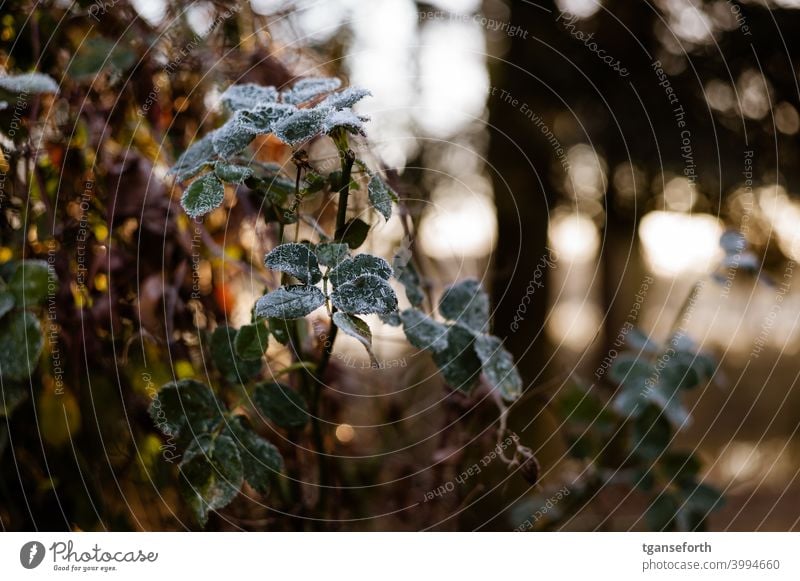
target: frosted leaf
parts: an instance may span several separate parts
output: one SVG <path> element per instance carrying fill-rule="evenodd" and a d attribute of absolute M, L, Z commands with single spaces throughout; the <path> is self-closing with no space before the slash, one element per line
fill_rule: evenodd
<path fill-rule="evenodd" d="M 13 309 L 15 303 L 15 299 L 13 295 L 9 292 L 0 289 L 0 319 Z"/>
<path fill-rule="evenodd" d="M 329 95 L 322 103 L 322 105 L 328 106 L 334 109 L 339 110 L 352 107 L 355 103 L 368 96 L 372 96 L 372 93 L 368 90 L 356 87 L 349 87 L 339 92 Z"/>
<path fill-rule="evenodd" d="M 159 430 L 166 435 L 180 436 L 185 435 L 189 437 L 213 429 L 222 419 L 220 404 L 213 392 L 207 385 L 192 379 L 183 379 L 176 382 L 171 382 L 163 386 L 151 404 L 148 411 Z"/>
<path fill-rule="evenodd" d="M 368 195 L 370 202 L 375 209 L 388 221 L 392 213 L 392 202 L 397 199 L 392 191 L 379 176 L 373 175 L 368 184 Z"/>
<path fill-rule="evenodd" d="M 494 388 L 498 390 L 503 399 L 510 401 L 517 399 L 522 393 L 522 380 L 514 364 L 513 358 L 509 352 L 502 346 L 502 342 L 497 337 L 486 335 L 480 335 L 475 338 L 475 351 L 482 364 L 482 370 L 485 377 Z"/>
<path fill-rule="evenodd" d="M 401 321 L 399 313 L 395 311 L 396 312 L 384 313 L 378 315 L 379 319 L 385 324 L 395 327 L 399 327 L 401 325 Z"/>
<path fill-rule="evenodd" d="M 205 434 L 197 437 L 186 451 L 180 465 L 181 490 L 200 525 L 206 525 L 209 511 L 226 507 L 238 494 L 244 479 L 242 462 L 238 447 L 230 437 L 224 434 L 214 436 Z"/>
<path fill-rule="evenodd" d="M 213 145 L 213 131 L 195 142 L 180 156 L 176 163 L 170 170 L 169 174 L 175 174 L 179 181 L 183 181 L 195 175 L 206 166 L 210 164 L 212 159 L 216 157 L 216 152 Z"/>
<path fill-rule="evenodd" d="M 324 266 L 334 267 L 347 258 L 349 254 L 349 248 L 347 244 L 341 243 L 319 243 L 316 248 L 316 254 L 320 264 Z"/>
<path fill-rule="evenodd" d="M 408 309 L 400 313 L 400 318 L 403 325 L 403 329 L 410 343 L 415 347 L 419 349 L 430 350 L 436 352 L 441 351 L 447 348 L 448 342 L 447 338 L 448 332 L 447 326 L 432 319 L 425 315 L 422 311 L 415 309 Z"/>
<path fill-rule="evenodd" d="M 241 416 L 236 416 L 227 424 L 227 434 L 237 443 L 242 462 L 244 478 L 254 489 L 263 494 L 267 494 L 269 490 L 271 477 L 283 472 L 284 464 L 283 459 L 278 449 L 272 444 L 255 433 L 245 425 L 245 419 Z"/>
<path fill-rule="evenodd" d="M 47 75 L 36 72 L 14 75 L 0 76 L 0 88 L 13 93 L 31 93 L 35 94 L 48 93 L 58 94 L 59 90 L 58 85 L 54 79 Z"/>
<path fill-rule="evenodd" d="M 17 263 L 14 271 L 8 282 L 7 288 L 15 298 L 15 304 L 21 307 L 32 307 L 43 302 L 47 297 L 50 288 L 54 289 L 57 281 L 54 269 L 45 260 L 22 260 Z"/>
<path fill-rule="evenodd" d="M 6 380 L 21 380 L 29 378 L 36 366 L 43 347 L 44 339 L 39 321 L 35 315 L 28 311 L 18 311 L 4 317 L 0 326 L 0 376 Z"/>
<path fill-rule="evenodd" d="M 368 118 L 357 115 L 350 109 L 334 110 L 329 112 L 324 121 L 322 130 L 326 133 L 331 133 L 335 128 L 343 127 L 351 132 L 355 134 L 365 135 L 364 123 Z"/>
<path fill-rule="evenodd" d="M 221 161 L 217 161 L 215 165 L 214 173 L 222 181 L 234 184 L 240 184 L 253 175 L 253 171 L 250 167 L 233 164 Z"/>
<path fill-rule="evenodd" d="M 244 360 L 260 360 L 267 348 L 268 344 L 269 331 L 262 320 L 253 324 L 243 326 L 237 331 L 234 342 L 234 349 L 238 357 Z"/>
<path fill-rule="evenodd" d="M 207 214 L 221 205 L 224 198 L 224 187 L 221 181 L 213 173 L 209 173 L 202 176 L 191 183 L 184 193 L 181 199 L 181 203 L 187 215 L 193 218 Z"/>
<path fill-rule="evenodd" d="M 297 81 L 290 90 L 284 91 L 282 94 L 283 101 L 287 103 L 298 104 L 303 103 L 321 95 L 338 89 L 341 85 L 341 80 L 337 78 L 315 77 L 309 77 Z"/>
<path fill-rule="evenodd" d="M 289 274 L 307 284 L 314 284 L 320 280 L 322 276 L 316 257 L 306 245 L 297 243 L 287 243 L 278 246 L 266 255 L 265 264 L 268 268 Z"/>
<path fill-rule="evenodd" d="M 397 310 L 397 297 L 388 282 L 381 277 L 369 274 L 365 274 L 349 282 L 339 285 L 331 294 L 331 299 L 335 307 L 341 311 L 354 314 L 388 313 Z"/>
<path fill-rule="evenodd" d="M 468 330 L 456 324 L 451 326 L 447 335 L 447 348 L 432 354 L 434 360 L 448 384 L 455 389 L 466 392 L 471 391 L 479 376 L 481 368 L 481 362 L 476 355 L 474 347 L 474 335 Z"/>
<path fill-rule="evenodd" d="M 477 280 L 468 279 L 448 287 L 441 298 L 439 304 L 440 313 L 448 320 L 457 321 L 474 332 L 484 332 L 488 326 L 489 316 L 489 298 Z"/>
<path fill-rule="evenodd" d="M 310 109 L 299 109 L 295 112 L 274 124 L 273 133 L 281 140 L 291 145 L 296 145 L 310 139 L 323 131 L 325 125 L 325 121 L 330 111 L 328 107 L 317 107 Z"/>
<path fill-rule="evenodd" d="M 258 134 L 267 134 L 272 132 L 275 124 L 282 119 L 298 111 L 298 109 L 292 105 L 277 103 L 270 103 L 270 104 L 259 106 L 252 110 L 241 111 L 239 115 L 241 122 L 249 129 Z"/>
<path fill-rule="evenodd" d="M 315 286 L 296 285 L 279 288 L 261 297 L 256 303 L 255 310 L 256 316 L 263 318 L 292 319 L 304 317 L 325 303 L 325 298 L 321 290 Z"/>
<path fill-rule="evenodd" d="M 423 303 L 425 296 L 420 284 L 419 276 L 410 260 L 410 250 L 403 248 L 395 257 L 393 261 L 393 269 L 396 277 L 401 283 L 405 289 L 406 296 L 412 305 L 418 307 Z"/>
<path fill-rule="evenodd" d="M 279 383 L 267 382 L 256 385 L 253 394 L 253 402 L 259 411 L 277 425 L 284 428 L 302 428 L 308 421 L 309 415 L 304 399 L 289 387 Z"/>
<path fill-rule="evenodd" d="M 228 158 L 240 152 L 248 146 L 255 138 L 257 133 L 245 119 L 242 112 L 238 112 L 221 127 L 215 131 L 212 139 L 215 152 L 224 158 Z"/>
<path fill-rule="evenodd" d="M 367 323 L 359 318 L 343 312 L 337 312 L 333 314 L 333 321 L 342 332 L 357 339 L 366 349 L 371 359 L 374 359 L 371 349 L 372 343 L 372 333 Z"/>
<path fill-rule="evenodd" d="M 387 261 L 382 258 L 368 254 L 359 254 L 357 256 L 343 260 L 339 265 L 330 272 L 329 278 L 333 285 L 337 286 L 353 280 L 362 275 L 367 274 L 377 276 L 387 281 L 392 275 L 392 270 Z"/>
<path fill-rule="evenodd" d="M 222 102 L 230 111 L 234 112 L 245 109 L 252 109 L 260 105 L 277 101 L 278 91 L 272 86 L 262 86 L 250 83 L 229 86 L 221 97 Z"/>
<path fill-rule="evenodd" d="M 220 325 L 213 332 L 210 342 L 210 350 L 213 362 L 221 375 L 230 383 L 243 383 L 260 374 L 262 367 L 262 362 L 259 357 L 246 359 L 238 356 L 235 346 L 237 331 L 229 326 Z"/>

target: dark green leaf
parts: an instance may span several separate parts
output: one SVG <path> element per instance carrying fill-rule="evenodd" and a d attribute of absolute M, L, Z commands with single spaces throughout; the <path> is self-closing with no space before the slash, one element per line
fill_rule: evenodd
<path fill-rule="evenodd" d="M 646 514 L 646 520 L 649 530 L 654 531 L 668 531 L 674 529 L 674 521 L 678 508 L 678 503 L 672 496 L 666 493 L 661 493 L 652 503 L 648 508 Z"/>
<path fill-rule="evenodd" d="M 522 380 L 511 355 L 502 345 L 501 341 L 497 337 L 486 335 L 480 335 L 475 338 L 474 345 L 476 354 L 481 361 L 483 374 L 492 386 L 499 391 L 503 399 L 510 401 L 517 399 L 522 394 Z"/>
<path fill-rule="evenodd" d="M 15 300 L 14 295 L 9 292 L 5 291 L 0 291 L 0 318 L 1 318 L 11 311 L 15 305 Z"/>
<path fill-rule="evenodd" d="M 259 360 L 264 354 L 267 348 L 268 344 L 269 331 L 263 321 L 260 321 L 252 324 L 242 326 L 236 334 L 234 345 L 236 353 L 241 359 L 248 360 Z"/>
<path fill-rule="evenodd" d="M 700 377 L 693 365 L 694 365 L 694 354 L 683 352 L 676 352 L 674 356 L 665 359 L 664 364 L 659 377 L 659 386 L 663 386 L 667 392 L 673 392 L 678 389 L 690 389 L 696 387 L 700 381 Z"/>
<path fill-rule="evenodd" d="M 397 310 L 397 298 L 393 290 L 387 281 L 378 276 L 366 274 L 346 283 L 338 285 L 331 293 L 331 300 L 334 306 L 341 311 L 348 313 L 355 314 L 388 313 Z"/>
<path fill-rule="evenodd" d="M 334 267 L 347 258 L 349 254 L 349 248 L 347 244 L 339 243 L 319 243 L 316 248 L 316 254 L 320 264 L 324 266 Z"/>
<path fill-rule="evenodd" d="M 459 322 L 465 327 L 475 332 L 481 333 L 487 331 L 489 319 L 489 298 L 477 280 L 469 279 L 457 283 L 447 288 L 440 300 L 439 305 L 440 312 L 446 319 Z"/>
<path fill-rule="evenodd" d="M 213 146 L 213 131 L 192 144 L 179 158 L 175 165 L 170 169 L 170 173 L 175 175 L 179 181 L 184 181 L 200 172 L 205 166 L 209 165 L 216 156 L 215 150 Z"/>
<path fill-rule="evenodd" d="M 333 320 L 342 332 L 355 338 L 366 348 L 371 358 L 373 357 L 371 349 L 372 343 L 372 334 L 367 323 L 359 318 L 346 313 L 337 312 L 333 314 Z"/>
<path fill-rule="evenodd" d="M 644 358 L 634 354 L 624 353 L 616 358 L 613 363 L 609 372 L 609 377 L 618 384 L 637 385 L 641 384 L 644 380 L 649 378 L 655 380 L 655 373 L 652 364 Z"/>
<path fill-rule="evenodd" d="M 368 195 L 370 202 L 375 209 L 387 220 L 391 217 L 392 211 L 392 203 L 396 196 L 378 175 L 373 175 L 368 184 Z"/>
<path fill-rule="evenodd" d="M 227 381 L 234 383 L 243 383 L 259 374 L 262 368 L 262 362 L 260 358 L 255 360 L 247 360 L 237 356 L 234 344 L 237 334 L 235 329 L 225 326 L 218 326 L 212 335 L 210 344 L 211 356 L 218 370 Z"/>
<path fill-rule="evenodd" d="M 411 345 L 419 349 L 430 350 L 434 352 L 441 351 L 447 348 L 448 344 L 448 327 L 430 318 L 421 311 L 414 309 L 408 309 L 399 314 L 402 322 L 404 331 Z"/>
<path fill-rule="evenodd" d="M 46 261 L 40 260 L 24 260 L 17 263 L 17 267 L 9 282 L 8 289 L 14 297 L 16 305 L 20 307 L 31 307 L 39 304 L 47 298 L 49 292 L 54 295 L 56 279 L 55 274 Z"/>
<path fill-rule="evenodd" d="M 192 379 L 183 379 L 176 382 L 170 382 L 161 388 L 149 407 L 149 413 L 158 430 L 168 436 L 187 436 L 198 435 L 210 430 L 222 420 L 220 403 L 210 388 L 204 384 Z"/>
<path fill-rule="evenodd" d="M 354 257 L 346 259 L 342 261 L 330 272 L 329 279 L 334 286 L 337 286 L 356 279 L 360 276 L 368 274 L 376 276 L 388 281 L 392 275 L 392 269 L 386 260 L 379 257 L 367 254 L 360 254 Z"/>
<path fill-rule="evenodd" d="M 481 362 L 475 353 L 474 344 L 474 335 L 468 330 L 458 325 L 452 325 L 449 330 L 447 337 L 448 345 L 446 349 L 434 353 L 433 358 L 448 384 L 455 389 L 465 392 L 470 392 L 478 378 L 481 370 Z"/>
<path fill-rule="evenodd" d="M 234 184 L 241 184 L 253 174 L 252 168 L 245 166 L 237 165 L 221 161 L 217 161 L 215 165 L 215 173 L 220 180 Z"/>
<path fill-rule="evenodd" d="M 261 383 L 256 386 L 253 395 L 253 401 L 258 410 L 265 416 L 280 427 L 289 429 L 302 427 L 308 422 L 309 416 L 305 402 L 302 397 L 287 386 L 277 383 Z"/>
<path fill-rule="evenodd" d="M 707 517 L 711 512 L 720 508 L 725 505 L 725 500 L 721 492 L 715 488 L 706 484 L 701 483 L 693 487 L 689 487 L 680 493 L 686 504 L 686 508 L 694 512 L 700 513 L 703 517 Z"/>
<path fill-rule="evenodd" d="M 8 315 L 0 321 L 0 375 L 7 380 L 24 380 L 30 377 L 34 370 L 43 347 L 44 339 L 39 321 L 30 311 L 18 311 Z"/>
<path fill-rule="evenodd" d="M 181 489 L 196 519 L 203 527 L 206 523 L 209 511 L 226 507 L 238 494 L 244 478 L 242 462 L 238 447 L 229 436 L 221 434 L 215 437 L 208 435 L 202 435 L 195 439 L 187 450 L 180 465 Z"/>
<path fill-rule="evenodd" d="M 632 450 L 639 456 L 649 460 L 653 460 L 659 457 L 668 447 L 672 439 L 672 428 L 658 407 L 649 405 L 635 421 L 633 425 Z"/>
<path fill-rule="evenodd" d="M 96 37 L 84 41 L 71 61 L 67 70 L 67 74 L 75 79 L 82 80 L 92 78 L 102 71 L 107 70 L 123 73 L 136 62 L 137 56 L 132 47 L 117 41 L 113 41 L 102 37 Z"/>
<path fill-rule="evenodd" d="M 268 268 L 289 274 L 306 284 L 314 284 L 321 280 L 322 276 L 316 256 L 306 245 L 297 243 L 286 243 L 278 246 L 266 255 L 265 264 Z"/>
<path fill-rule="evenodd" d="M 320 289 L 313 286 L 295 285 L 279 288 L 261 297 L 256 303 L 256 316 L 263 318 L 294 319 L 306 316 L 325 303 L 325 297 Z"/>
<path fill-rule="evenodd" d="M 22 384 L 11 381 L 3 381 L 0 385 L 0 417 L 8 417 L 28 396 L 28 389 Z"/>
<path fill-rule="evenodd" d="M 222 203 L 224 198 L 224 187 L 221 181 L 212 173 L 208 173 L 193 181 L 184 193 L 181 199 L 181 203 L 188 216 L 194 218 L 204 215 L 219 207 Z"/>
<path fill-rule="evenodd" d="M 405 289 L 406 296 L 412 306 L 419 307 L 422 305 L 425 296 L 423 292 L 418 274 L 411 261 L 411 254 L 409 250 L 405 249 L 397 254 L 393 261 L 393 268 L 395 276 L 401 283 Z"/>
<path fill-rule="evenodd" d="M 356 249 L 362 245 L 366 239 L 370 229 L 370 225 L 358 218 L 354 218 L 346 223 L 342 229 L 337 231 L 335 235 L 336 239 L 345 243 L 352 249 Z"/>
<path fill-rule="evenodd" d="M 295 323 L 282 319 L 269 318 L 268 321 L 269 330 L 272 335 L 277 341 L 283 345 L 287 345 L 289 343 L 291 335 L 289 326 Z"/>
<path fill-rule="evenodd" d="M 283 471 L 284 465 L 283 459 L 278 449 L 272 444 L 252 431 L 246 424 L 243 417 L 237 416 L 227 425 L 231 437 L 238 445 L 243 467 L 244 478 L 255 490 L 266 495 L 269 491 L 271 479 Z"/>

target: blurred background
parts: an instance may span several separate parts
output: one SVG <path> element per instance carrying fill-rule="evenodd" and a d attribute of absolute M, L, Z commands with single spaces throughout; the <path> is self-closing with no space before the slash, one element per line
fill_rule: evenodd
<path fill-rule="evenodd" d="M 533 2 L 512 0 L 356 0 L 168 3 L 139 0 L 129 2 L 5 2 L 0 19 L 0 64 L 8 71 L 40 70 L 58 80 L 61 92 L 26 112 L 27 126 L 47 143 L 36 159 L 43 163 L 31 197 L 19 202 L 32 213 L 21 223 L 15 208 L 5 208 L 2 252 L 8 261 L 25 244 L 35 256 L 58 246 L 61 287 L 58 321 L 66 358 L 66 394 L 53 394 L 45 373 L 41 395 L 9 416 L 5 439 L 24 423 L 42 428 L 3 447 L 0 519 L 4 528 L 183 529 L 171 468 L 160 460 L 160 441 L 146 418 L 147 383 L 204 374 L 192 328 L 249 322 L 251 304 L 262 292 L 250 269 L 270 246 L 244 201 L 211 213 L 200 233 L 179 212 L 177 191 L 164 176 L 179 152 L 223 117 L 218 96 L 231 81 L 283 85 L 300 76 L 335 75 L 373 92 L 357 109 L 368 116 L 371 154 L 395 174 L 393 182 L 417 225 L 414 243 L 434 295 L 453 280 L 477 276 L 491 292 L 495 334 L 512 350 L 528 391 L 511 413 L 510 424 L 541 461 L 541 478 L 536 490 L 493 465 L 452 494 L 426 504 L 424 494 L 451 480 L 492 448 L 496 415 L 490 407 L 448 398 L 430 360 L 409 348 L 399 330 L 372 319 L 377 360 L 396 363 L 388 369 L 360 369 L 369 363 L 357 342 L 342 337 L 333 362 L 339 385 L 326 404 L 341 465 L 338 528 L 350 530 L 511 530 L 549 497 L 584 474 L 587 460 L 576 458 L 563 436 L 569 422 L 556 403 L 578 381 L 608 399 L 615 391 L 604 370 L 626 322 L 663 342 L 685 312 L 687 296 L 700 283 L 684 327 L 689 338 L 718 362 L 714 380 L 690 393 L 691 422 L 676 437 L 703 460 L 702 477 L 723 492 L 727 501 L 707 522 L 711 530 L 796 530 L 800 521 L 798 360 L 800 303 L 792 274 L 800 253 L 798 43 L 800 3 L 793 0 L 566 0 Z M 545 528 L 571 530 L 645 529 L 646 500 L 610 479 L 593 494 L 552 519 Z M 289 529 L 269 502 L 247 499 L 213 521 L 215 528 Z M 92 255 L 87 286 L 75 283 L 75 249 L 69 237 L 83 220 L 90 222 Z M 401 221 L 395 216 L 377 229 L 365 250 L 389 257 L 405 240 Z M 749 243 L 748 268 L 728 268 L 719 237 L 732 228 Z M 4 146 L 6 170 L 31 161 L 30 151 Z M 87 178 L 97 182 L 89 213 L 80 205 Z M 205 245 L 201 259 L 192 264 L 194 237 Z"/>

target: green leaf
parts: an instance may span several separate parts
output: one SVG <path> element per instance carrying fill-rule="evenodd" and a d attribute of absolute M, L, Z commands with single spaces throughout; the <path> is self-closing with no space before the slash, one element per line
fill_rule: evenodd
<path fill-rule="evenodd" d="M 224 187 L 221 181 L 213 173 L 208 173 L 193 181 L 184 193 L 181 199 L 181 203 L 185 211 L 190 217 L 195 218 L 206 214 L 217 208 L 222 204 L 224 197 Z"/>
<path fill-rule="evenodd" d="M 665 390 L 660 384 L 654 388 L 647 391 L 647 398 L 662 409 L 666 417 L 674 426 L 679 427 L 689 423 L 690 420 L 688 411 L 684 407 L 678 396 L 678 392 L 671 388 Z"/>
<path fill-rule="evenodd" d="M 341 86 L 341 80 L 337 78 L 319 77 L 309 77 L 297 81 L 290 90 L 282 92 L 282 98 L 285 103 L 300 104 L 335 90 Z"/>
<path fill-rule="evenodd" d="M 234 345 L 236 353 L 241 359 L 248 360 L 260 360 L 267 348 L 268 344 L 269 331 L 262 321 L 247 325 L 243 325 L 236 334 Z"/>
<path fill-rule="evenodd" d="M 346 223 L 341 229 L 336 232 L 335 236 L 336 240 L 346 243 L 351 249 L 355 249 L 361 246 L 365 241 L 370 230 L 370 225 L 358 218 L 354 218 Z"/>
<path fill-rule="evenodd" d="M 488 329 L 489 317 L 489 298 L 477 280 L 468 279 L 450 286 L 446 289 L 439 302 L 439 311 L 446 319 L 459 322 L 465 327 L 475 332 L 481 333 Z"/>
<path fill-rule="evenodd" d="M 1 318 L 11 311 L 15 305 L 15 299 L 13 294 L 7 291 L 0 291 L 0 318 Z"/>
<path fill-rule="evenodd" d="M 256 303 L 255 311 L 257 316 L 263 318 L 294 319 L 306 316 L 325 303 L 325 297 L 320 289 L 314 286 L 294 285 L 279 288 L 261 297 Z"/>
<path fill-rule="evenodd" d="M 181 489 L 184 496 L 199 524 L 205 527 L 209 511 L 226 507 L 238 494 L 244 480 L 242 460 L 237 445 L 229 436 L 221 434 L 215 437 L 208 435 L 202 435 L 195 439 L 187 450 L 180 465 Z"/>
<path fill-rule="evenodd" d="M 410 259 L 410 251 L 404 250 L 396 255 L 393 261 L 393 269 L 396 277 L 401 283 L 405 289 L 406 296 L 412 306 L 419 307 L 423 304 L 425 295 L 421 287 L 419 276 Z"/>
<path fill-rule="evenodd" d="M 250 83 L 229 86 L 221 96 L 221 101 L 232 113 L 241 110 L 253 109 L 261 105 L 277 102 L 278 92 L 273 86 L 262 86 Z"/>
<path fill-rule="evenodd" d="M 623 353 L 615 359 L 609 371 L 609 377 L 618 384 L 634 385 L 638 385 L 648 378 L 654 378 L 654 368 L 650 362 L 635 354 Z"/>
<path fill-rule="evenodd" d="M 397 297 L 388 282 L 379 276 L 364 274 L 353 280 L 337 286 L 331 293 L 331 301 L 336 308 L 346 313 L 356 314 L 387 313 L 397 310 Z"/>
<path fill-rule="evenodd" d="M 179 181 L 184 181 L 200 172 L 206 166 L 210 164 L 212 159 L 216 157 L 216 152 L 213 146 L 213 131 L 206 135 L 194 143 L 180 156 L 175 165 L 171 168 L 169 173 L 175 175 Z"/>
<path fill-rule="evenodd" d="M 266 255 L 265 264 L 268 268 L 289 274 L 306 284 L 314 284 L 320 281 L 322 277 L 317 258 L 313 252 L 306 245 L 297 243 L 286 243 L 278 246 Z"/>
<path fill-rule="evenodd" d="M 522 394 L 522 380 L 511 355 L 503 346 L 501 340 L 496 337 L 487 335 L 480 335 L 475 338 L 474 348 L 476 353 L 481 362 L 483 374 L 492 386 L 499 391 L 503 399 L 510 401 L 517 399 Z"/>
<path fill-rule="evenodd" d="M 214 173 L 222 181 L 234 184 L 240 184 L 253 175 L 253 171 L 250 167 L 233 164 L 221 161 L 217 161 L 215 165 Z"/>
<path fill-rule="evenodd" d="M 448 344 L 447 348 L 433 354 L 434 360 L 449 385 L 454 389 L 469 393 L 472 389 L 479 376 L 481 369 L 481 362 L 475 353 L 473 333 L 458 325 L 452 325 L 447 334 Z"/>
<path fill-rule="evenodd" d="M 289 326 L 295 324 L 283 319 L 269 318 L 271 319 L 267 319 L 269 330 L 272 335 L 277 341 L 283 345 L 287 345 L 289 343 L 291 336 Z"/>
<path fill-rule="evenodd" d="M 365 89 L 353 87 L 348 87 L 342 91 L 329 95 L 321 104 L 337 110 L 349 108 L 365 97 L 373 95 L 370 91 Z"/>
<path fill-rule="evenodd" d="M 316 107 L 311 109 L 299 109 L 275 123 L 273 127 L 273 133 L 280 139 L 286 143 L 293 146 L 297 145 L 310 139 L 323 131 L 325 125 L 325 121 L 331 109 L 325 107 Z"/>
<path fill-rule="evenodd" d="M 665 418 L 660 409 L 653 405 L 649 405 L 633 424 L 632 444 L 631 448 L 634 453 L 641 457 L 651 461 L 659 457 L 668 447 L 672 439 L 672 430 L 670 424 Z"/>
<path fill-rule="evenodd" d="M 283 459 L 278 449 L 272 444 L 252 431 L 245 423 L 245 419 L 241 415 L 233 418 L 227 427 L 231 437 L 237 443 L 242 462 L 244 478 L 254 489 L 263 494 L 269 493 L 271 479 L 283 471 L 284 467 Z"/>
<path fill-rule="evenodd" d="M 178 381 L 165 384 L 151 403 L 148 409 L 150 416 L 158 429 L 166 435 L 183 436 L 199 435 L 213 429 L 222 419 L 220 403 L 210 388 L 204 384 L 192 379 L 183 379 Z"/>
<path fill-rule="evenodd" d="M 53 270 L 45 260 L 24 260 L 18 262 L 7 288 L 14 297 L 16 305 L 20 307 L 31 307 L 41 303 L 47 298 L 50 285 L 52 285 L 52 293 L 55 293 L 56 278 Z"/>
<path fill-rule="evenodd" d="M 36 72 L 13 75 L 8 75 L 0 76 L 0 88 L 9 92 L 16 93 L 29 93 L 33 94 L 50 93 L 57 94 L 59 91 L 58 85 L 50 76 Z"/>
<path fill-rule="evenodd" d="M 214 149 L 218 155 L 224 158 L 228 158 L 237 154 L 247 147 L 255 138 L 257 134 L 249 123 L 246 122 L 243 117 L 243 112 L 238 112 L 222 126 L 214 132 L 212 140 Z"/>
<path fill-rule="evenodd" d="M 697 371 L 693 366 L 694 362 L 694 354 L 683 352 L 676 352 L 674 356 L 667 358 L 661 371 L 659 377 L 659 385 L 664 385 L 667 391 L 673 392 L 677 389 L 690 389 L 696 387 L 700 382 L 700 377 Z"/>
<path fill-rule="evenodd" d="M 7 380 L 24 380 L 30 377 L 36 366 L 44 343 L 44 339 L 39 321 L 36 316 L 28 311 L 18 311 L 10 314 L 0 321 L 0 375 Z"/>
<path fill-rule="evenodd" d="M 392 201 L 396 199 L 396 196 L 378 175 L 373 175 L 368 184 L 368 194 L 370 202 L 375 209 L 388 221 L 392 213 Z"/>
<path fill-rule="evenodd" d="M 267 178 L 260 178 L 254 177 L 248 178 L 246 182 L 247 186 L 264 196 L 270 202 L 279 206 L 285 204 L 290 196 L 294 194 L 295 184 L 291 181 L 282 176 L 276 174 Z"/>
<path fill-rule="evenodd" d="M 324 266 L 335 267 L 349 256 L 349 248 L 347 244 L 339 243 L 319 243 L 316 248 L 316 253 L 319 263 Z"/>
<path fill-rule="evenodd" d="M 78 80 L 85 80 L 93 78 L 102 71 L 108 70 L 122 74 L 136 62 L 138 57 L 132 46 L 121 40 L 112 40 L 101 37 L 96 37 L 84 41 L 71 61 L 67 70 L 68 75 Z"/>
<path fill-rule="evenodd" d="M 238 357 L 234 345 L 238 331 L 228 326 L 218 326 L 212 334 L 210 344 L 211 356 L 218 370 L 227 381 L 234 383 L 243 383 L 259 374 L 262 368 L 262 362 L 260 358 L 253 360 L 248 360 Z"/>
<path fill-rule="evenodd" d="M 699 512 L 703 517 L 707 517 L 711 512 L 720 508 L 725 505 L 725 499 L 721 492 L 714 487 L 706 484 L 700 483 L 694 487 L 690 487 L 681 493 L 687 508 L 693 512 Z"/>
<path fill-rule="evenodd" d="M 392 275 L 392 269 L 388 262 L 382 258 L 368 254 L 360 254 L 354 257 L 346 259 L 339 263 L 329 274 L 329 279 L 335 287 L 355 279 L 360 276 L 368 274 L 376 276 L 388 281 Z"/>
<path fill-rule="evenodd" d="M 400 318 L 402 322 L 404 331 L 409 341 L 415 348 L 429 350 L 435 352 L 441 351 L 447 348 L 448 344 L 448 327 L 430 318 L 421 311 L 416 309 L 408 309 L 400 313 Z"/>
<path fill-rule="evenodd" d="M 673 481 L 681 487 L 689 486 L 693 487 L 701 470 L 701 465 L 696 456 L 689 452 L 670 452 L 663 455 L 658 464 L 659 468 L 666 480 Z"/>
<path fill-rule="evenodd" d="M 366 349 L 371 359 L 374 358 L 371 348 L 372 346 L 372 333 L 367 323 L 361 319 L 346 313 L 337 312 L 333 314 L 333 321 L 342 332 L 357 339 Z"/>
<path fill-rule="evenodd" d="M 308 422 L 309 416 L 305 402 L 302 397 L 287 386 L 277 383 L 260 383 L 255 388 L 253 395 L 253 401 L 258 410 L 265 416 L 280 427 L 288 429 L 302 427 Z"/>
<path fill-rule="evenodd" d="M 3 381 L 0 385 L 0 417 L 9 417 L 18 406 L 28 398 L 28 391 L 25 386 L 19 383 L 10 381 Z"/>

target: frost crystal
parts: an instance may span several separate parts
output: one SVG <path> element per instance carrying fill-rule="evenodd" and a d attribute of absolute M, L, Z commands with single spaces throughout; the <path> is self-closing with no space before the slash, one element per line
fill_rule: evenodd
<path fill-rule="evenodd" d="M 341 86 L 341 82 L 339 78 L 311 77 L 297 81 L 291 89 L 283 92 L 282 97 L 284 102 L 294 104 L 300 104 L 326 93 L 336 90 Z"/>
<path fill-rule="evenodd" d="M 261 318 L 292 319 L 304 317 L 325 303 L 325 297 L 320 289 L 314 286 L 297 285 L 279 288 L 263 296 L 256 302 L 255 311 L 256 315 Z"/>
<path fill-rule="evenodd" d="M 274 87 L 270 86 L 266 87 L 250 83 L 245 84 L 232 85 L 222 94 L 221 99 L 223 103 L 230 111 L 234 112 L 245 109 L 252 109 L 260 105 L 277 101 L 278 92 Z"/>
<path fill-rule="evenodd" d="M 336 308 L 347 313 L 357 314 L 386 313 L 396 311 L 397 307 L 397 298 L 391 286 L 381 277 L 369 274 L 365 274 L 349 282 L 339 285 L 331 294 L 331 300 Z"/>
<path fill-rule="evenodd" d="M 181 199 L 181 203 L 186 213 L 193 218 L 207 214 L 221 205 L 224 198 L 224 187 L 221 181 L 213 173 L 208 173 L 195 180 L 186 190 Z"/>

